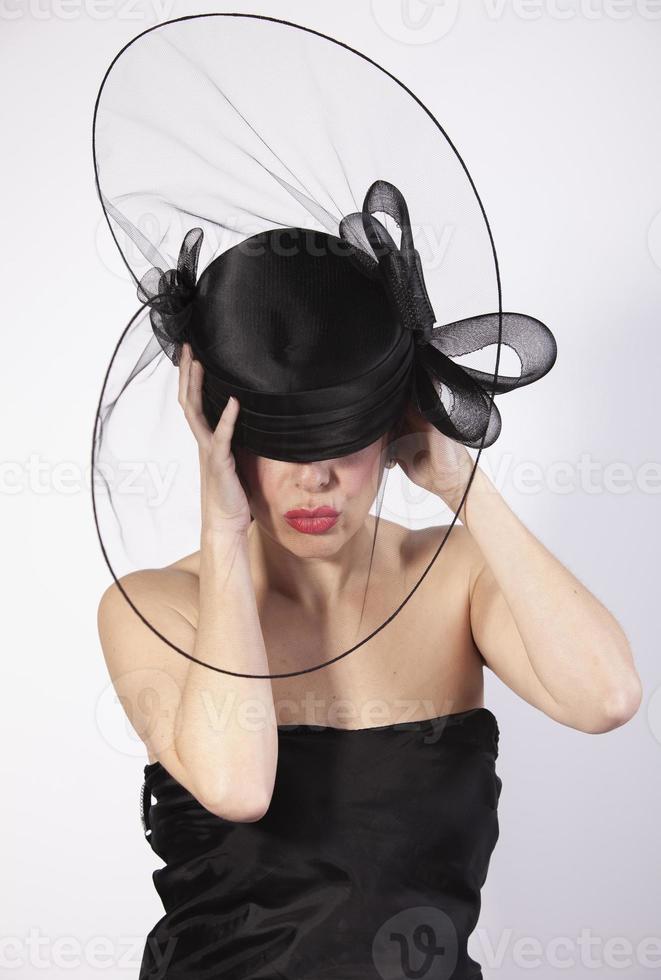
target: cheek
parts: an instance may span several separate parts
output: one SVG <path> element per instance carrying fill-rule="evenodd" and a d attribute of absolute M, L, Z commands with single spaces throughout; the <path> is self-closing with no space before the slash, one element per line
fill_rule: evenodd
<path fill-rule="evenodd" d="M 279 480 L 277 466 L 273 465 L 274 461 L 264 458 L 258 458 L 252 457 L 249 472 L 249 477 L 253 498 L 262 510 L 267 510 L 270 505 L 277 505 Z"/>
<path fill-rule="evenodd" d="M 357 459 L 346 469 L 343 475 L 344 488 L 348 496 L 361 498 L 366 497 L 372 498 L 376 491 L 381 469 L 381 461 L 379 452 L 372 451 Z"/>
<path fill-rule="evenodd" d="M 259 486 L 259 479 L 256 465 L 257 461 L 253 455 L 245 452 L 240 448 L 234 452 L 237 475 L 246 495 L 252 503 L 254 499 Z"/>

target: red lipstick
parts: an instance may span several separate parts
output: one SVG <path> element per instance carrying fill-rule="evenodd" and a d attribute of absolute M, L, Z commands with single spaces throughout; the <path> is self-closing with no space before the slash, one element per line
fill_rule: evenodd
<path fill-rule="evenodd" d="M 313 509 L 298 508 L 288 511 L 284 516 L 291 527 L 303 533 L 314 534 L 324 533 L 328 530 L 338 521 L 339 513 L 333 507 L 321 506 Z"/>

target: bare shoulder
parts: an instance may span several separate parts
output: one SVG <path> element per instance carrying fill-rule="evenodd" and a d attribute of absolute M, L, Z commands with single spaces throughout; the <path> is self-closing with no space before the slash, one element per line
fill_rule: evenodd
<path fill-rule="evenodd" d="M 142 611 L 147 612 L 159 618 L 173 611 L 193 623 L 198 589 L 198 579 L 190 555 L 163 568 L 140 569 L 127 574 L 112 583 L 101 596 L 99 607 L 99 615 L 105 625 L 115 616 L 125 624 L 138 617 L 131 607 L 132 602 Z"/>
<path fill-rule="evenodd" d="M 426 585 L 419 592 L 420 600 L 416 608 L 416 619 L 422 624 L 423 632 L 416 648 L 424 668 L 428 692 L 440 703 L 450 703 L 456 711 L 483 703 L 483 660 L 473 638 L 470 621 L 472 590 L 481 565 L 481 554 L 470 532 L 461 524 L 457 522 L 409 531 L 406 547 L 409 556 L 407 578 L 412 587 L 424 573 Z"/>
<path fill-rule="evenodd" d="M 193 653 L 195 639 L 194 616 L 197 587 L 196 578 L 183 561 L 163 568 L 138 570 L 121 577 L 107 588 L 100 599 L 97 616 L 98 633 L 110 679 L 129 721 L 147 749 L 149 761 L 159 759 L 176 778 L 185 779 L 174 750 L 174 729 L 173 725 L 190 661 L 178 651 Z"/>
<path fill-rule="evenodd" d="M 472 585 L 483 563 L 483 556 L 473 537 L 463 525 L 457 524 L 434 525 L 419 529 L 409 530 L 405 538 L 403 555 L 406 567 L 412 567 L 417 571 L 423 571 L 441 546 L 441 550 L 432 567 L 443 570 L 442 574 L 446 580 L 449 572 Z"/>
<path fill-rule="evenodd" d="M 97 626 L 104 656 L 113 682 L 132 671 L 165 670 L 179 680 L 188 662 L 170 644 L 190 653 L 194 647 L 198 588 L 197 577 L 186 565 L 185 560 L 162 568 L 137 570 L 121 577 L 104 591 L 99 602 L 97 614 Z"/>

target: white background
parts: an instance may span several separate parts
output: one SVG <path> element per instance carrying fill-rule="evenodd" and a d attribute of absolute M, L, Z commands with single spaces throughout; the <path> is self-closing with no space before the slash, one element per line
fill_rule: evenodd
<path fill-rule="evenodd" d="M 500 262 L 505 307 L 534 314 L 550 326 L 558 340 L 558 360 L 549 377 L 502 403 L 503 434 L 480 460 L 523 521 L 618 617 L 630 638 L 644 687 L 644 704 L 629 725 L 595 737 L 560 726 L 524 702 L 487 672 L 486 702 L 500 722 L 501 832 L 483 894 L 482 915 L 468 948 L 489 977 L 623 976 L 647 978 L 661 963 L 659 816 L 661 805 L 661 703 L 657 621 L 661 448 L 658 435 L 661 287 L 661 3 L 592 0 L 444 3 L 374 1 L 203 4 L 0 1 L 0 86 L 3 108 L 1 269 L 3 274 L 3 516 L 4 676 L 2 684 L 2 966 L 13 977 L 136 977 L 146 933 L 163 913 L 149 875 L 159 864 L 143 837 L 137 804 L 145 755 L 112 696 L 96 630 L 96 605 L 110 578 L 98 547 L 89 491 L 89 460 L 94 412 L 108 357 L 136 304 L 134 290 L 113 251 L 93 182 L 91 123 L 96 92 L 111 58 L 131 38 L 156 22 L 186 14 L 227 10 L 270 14 L 320 30 L 368 54 L 406 83 L 434 112 L 466 161 L 489 215 Z"/>

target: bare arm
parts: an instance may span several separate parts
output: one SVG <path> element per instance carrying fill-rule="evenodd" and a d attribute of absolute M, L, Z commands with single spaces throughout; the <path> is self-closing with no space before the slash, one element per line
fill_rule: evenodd
<path fill-rule="evenodd" d="M 246 821 L 258 819 L 266 810 L 272 791 L 277 754 L 270 681 L 235 677 L 204 667 L 178 654 L 138 618 L 114 583 L 103 595 L 98 610 L 98 630 L 108 670 L 116 692 L 134 730 L 155 759 L 207 809 L 229 820 Z M 207 663 L 238 673 L 264 674 L 269 673 L 251 592 L 244 590 L 246 569 L 245 542 L 219 539 L 202 543 L 199 591 L 200 614 L 197 630 L 192 624 L 192 606 L 197 604 L 198 588 L 189 575 L 170 569 L 139 571 L 119 580 L 132 602 L 155 628 L 183 651 Z"/>
<path fill-rule="evenodd" d="M 255 820 L 262 816 L 270 803 L 277 765 L 278 735 L 270 677 L 236 677 L 232 674 L 268 675 L 269 668 L 249 565 L 247 534 L 251 516 L 230 447 L 238 406 L 229 402 L 212 434 L 201 412 L 201 370 L 185 347 L 180 374 L 180 401 L 201 449 L 202 524 L 198 595 L 193 595 L 188 577 L 170 569 L 134 573 L 121 581 L 134 604 L 159 631 L 180 648 L 211 668 L 176 653 L 133 613 L 115 584 L 104 593 L 99 609 L 99 632 L 113 682 L 134 726 L 158 761 L 209 810 L 230 820 Z M 191 622 L 197 604 L 197 629 Z"/>
<path fill-rule="evenodd" d="M 625 723 L 635 714 L 641 702 L 641 686 L 627 638 L 617 620 L 591 592 L 543 546 L 519 520 L 485 474 L 478 467 L 461 514 L 469 544 L 476 551 L 470 593 L 470 611 L 472 634 L 486 664 L 514 691 L 554 719 L 576 729 L 592 733 L 606 732 Z"/>
<path fill-rule="evenodd" d="M 189 665 L 177 718 L 176 749 L 179 759 L 205 793 L 209 809 L 231 819 L 231 801 L 236 799 L 241 812 L 254 812 L 257 819 L 268 808 L 274 785 L 278 745 L 277 726 L 270 679 L 227 675 L 193 662 Z M 203 537 L 200 560 L 200 613 L 194 652 L 196 659 L 238 673 L 269 675 L 269 665 L 263 639 L 251 576 L 245 534 L 226 535 L 209 532 Z"/>

